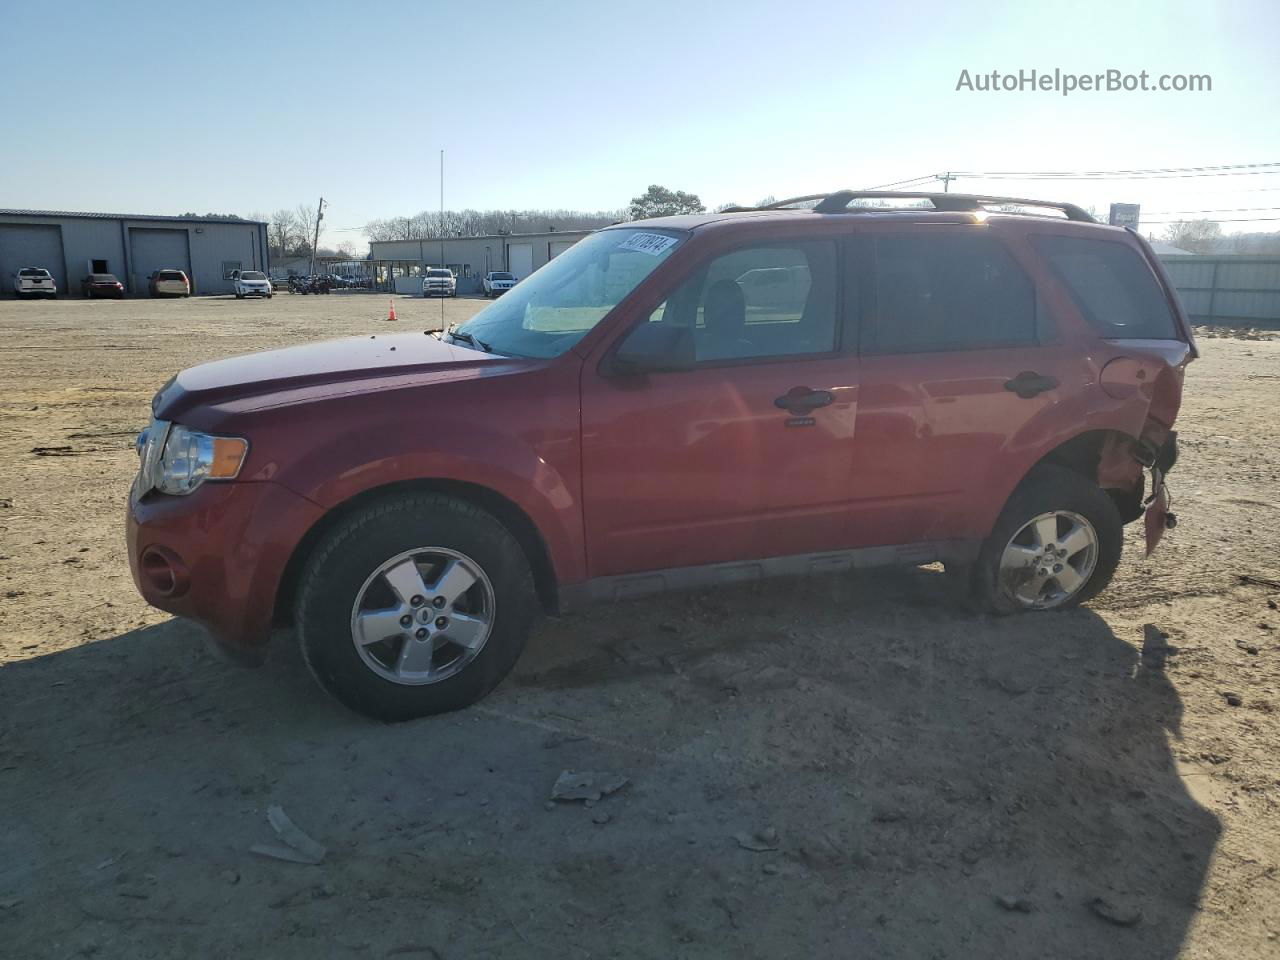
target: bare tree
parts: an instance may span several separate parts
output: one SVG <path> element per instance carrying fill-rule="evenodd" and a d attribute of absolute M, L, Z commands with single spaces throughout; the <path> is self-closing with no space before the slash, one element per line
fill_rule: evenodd
<path fill-rule="evenodd" d="M 294 216 L 301 238 L 294 249 L 297 256 L 306 256 L 310 254 L 316 227 L 316 209 L 305 203 L 301 203 L 295 208 Z M 319 233 L 323 236 L 323 228 Z"/>
<path fill-rule="evenodd" d="M 363 230 L 370 241 L 436 239 L 441 237 L 478 236 L 518 233 L 548 232 L 552 230 L 572 230 L 595 229 L 623 220 L 622 211 L 606 211 L 586 212 L 559 209 L 533 210 L 463 210 L 422 211 L 412 216 L 368 221 Z"/>
<path fill-rule="evenodd" d="M 1165 242 L 1194 253 L 1213 253 L 1222 234 L 1220 225 L 1216 222 L 1205 219 L 1187 221 L 1178 221 L 1171 224 L 1166 228 L 1163 238 Z"/>
<path fill-rule="evenodd" d="M 302 235 L 294 212 L 283 208 L 272 213 L 268 221 L 268 238 L 271 255 L 276 258 L 294 255 Z"/>

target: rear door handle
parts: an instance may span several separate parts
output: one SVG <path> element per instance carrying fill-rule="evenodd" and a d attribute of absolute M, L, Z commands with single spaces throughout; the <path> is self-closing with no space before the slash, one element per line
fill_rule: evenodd
<path fill-rule="evenodd" d="M 834 403 L 834 396 L 830 391 L 816 390 L 803 386 L 796 386 L 783 395 L 775 399 L 775 406 L 787 411 L 796 416 L 804 416 L 816 409 Z"/>
<path fill-rule="evenodd" d="M 1041 393 L 1054 389 L 1059 385 L 1059 381 L 1051 376 L 1046 376 L 1030 371 L 1025 371 L 1020 373 L 1014 378 L 1004 383 L 1004 388 L 1014 393 L 1021 398 L 1030 399 Z"/>

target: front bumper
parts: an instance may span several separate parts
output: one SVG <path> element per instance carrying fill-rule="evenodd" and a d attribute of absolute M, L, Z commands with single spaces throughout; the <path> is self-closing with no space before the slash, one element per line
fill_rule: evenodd
<path fill-rule="evenodd" d="M 126 519 L 127 550 L 132 574 L 140 594 L 153 607 L 197 621 L 209 629 L 215 639 L 241 660 L 259 660 L 265 654 L 279 589 L 287 564 L 297 544 L 323 513 L 320 507 L 279 484 L 271 482 L 208 482 L 186 497 L 150 493 L 136 500 L 131 496 Z"/>

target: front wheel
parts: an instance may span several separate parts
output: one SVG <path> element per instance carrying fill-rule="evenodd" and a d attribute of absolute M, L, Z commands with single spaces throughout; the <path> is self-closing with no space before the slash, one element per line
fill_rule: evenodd
<path fill-rule="evenodd" d="M 539 612 L 529 561 L 521 545 L 495 517 L 470 503 L 441 495 L 414 494 L 390 497 L 359 510 L 323 537 L 305 566 L 296 602 L 295 620 L 304 657 L 314 676 L 329 693 L 356 711 L 381 720 L 396 721 L 460 709 L 486 696 L 516 663 Z"/>
<path fill-rule="evenodd" d="M 997 613 L 1070 608 L 1096 596 L 1110 583 L 1120 560 L 1123 540 L 1123 522 L 1113 500 L 1091 480 L 1065 467 L 1046 465 L 1035 468 L 1011 497 L 982 548 L 972 573 L 974 599 L 981 608 Z"/>

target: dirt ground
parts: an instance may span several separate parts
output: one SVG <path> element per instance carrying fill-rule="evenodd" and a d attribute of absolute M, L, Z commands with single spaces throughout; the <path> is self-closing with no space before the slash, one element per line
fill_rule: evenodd
<path fill-rule="evenodd" d="M 1280 463 L 1280 341 L 1206 337 L 1186 384 L 1182 460 L 1171 482 L 1181 523 L 1150 562 L 1133 531 L 1114 587 L 1088 610 L 994 620 L 962 612 L 932 569 L 778 584 L 627 603 L 544 624 L 514 675 L 481 705 L 457 714 L 389 727 L 358 718 L 327 699 L 309 679 L 287 634 L 261 670 L 232 667 L 206 653 L 197 628 L 145 607 L 133 589 L 123 548 L 122 514 L 136 460 L 130 445 L 154 390 L 180 367 L 234 353 L 337 335 L 428 328 L 470 315 L 482 302 L 396 299 L 399 323 L 385 323 L 386 299 L 368 295 L 278 296 L 271 301 L 0 302 L 0 915 L 2 957 L 700 958 L 883 957 L 1275 958 L 1280 955 Z M 262 858 L 249 847 L 275 839 L 265 813 L 276 803 L 329 853 L 318 867 Z M 554 780 L 564 770 L 621 773 L 630 783 L 592 806 L 547 801 Z"/>

